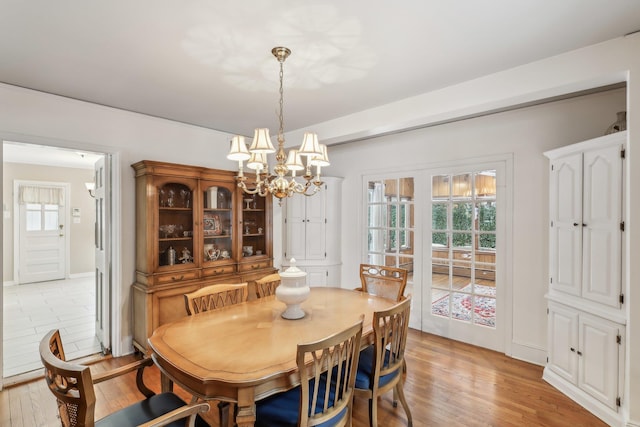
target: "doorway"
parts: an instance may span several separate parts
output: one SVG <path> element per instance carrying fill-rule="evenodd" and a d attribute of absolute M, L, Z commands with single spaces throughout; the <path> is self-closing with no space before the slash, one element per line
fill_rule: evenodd
<path fill-rule="evenodd" d="M 95 182 L 95 162 L 108 158 L 108 154 L 8 141 L 3 141 L 3 233 L 4 237 L 3 270 L 3 313 L 6 320 L 3 324 L 2 344 L 3 378 L 19 375 L 40 369 L 37 345 L 42 335 L 52 328 L 59 328 L 74 359 L 103 351 L 101 341 L 96 337 L 97 311 L 97 284 L 95 239 L 96 231 L 96 212 L 95 191 L 87 191 L 86 183 Z M 54 203 L 50 200 L 20 200 L 21 192 L 17 182 L 32 184 L 50 190 L 58 187 L 63 189 L 62 201 Z M 56 238 L 58 251 L 63 240 L 65 248 L 60 256 L 54 256 L 53 242 Z M 64 259 L 55 269 L 48 258 Z M 110 282 L 101 292 L 109 293 Z M 111 335 L 100 330 L 101 338 Z M 12 202 L 14 198 L 19 200 L 15 208 Z"/>

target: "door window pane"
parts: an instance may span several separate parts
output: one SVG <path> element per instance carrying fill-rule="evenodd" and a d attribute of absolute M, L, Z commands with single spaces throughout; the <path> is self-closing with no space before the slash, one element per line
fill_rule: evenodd
<path fill-rule="evenodd" d="M 372 264 L 404 268 L 409 271 L 406 293 L 410 293 L 410 286 L 412 282 L 414 243 L 414 179 L 410 177 L 402 177 L 371 180 L 367 182 L 366 230 L 367 240 L 365 259 Z"/>
<path fill-rule="evenodd" d="M 496 256 L 496 170 L 485 170 L 446 175 L 434 175 L 431 180 L 432 198 L 432 228 L 431 232 L 432 246 L 431 266 L 432 270 L 432 315 L 439 316 L 482 326 L 495 327 L 496 290 L 495 286 Z"/>

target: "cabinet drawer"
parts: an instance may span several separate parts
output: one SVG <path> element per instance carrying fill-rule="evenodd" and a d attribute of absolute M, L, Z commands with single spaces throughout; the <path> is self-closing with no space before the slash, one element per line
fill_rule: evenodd
<path fill-rule="evenodd" d="M 208 268 L 203 268 L 203 277 L 207 278 L 210 277 L 228 274 L 233 274 L 235 271 L 235 265 L 225 265 L 221 266 Z"/>
<path fill-rule="evenodd" d="M 270 260 L 259 260 L 261 261 L 256 260 L 255 262 L 239 264 L 239 271 L 242 272 L 247 272 L 255 270 L 257 270 L 270 267 Z"/>
<path fill-rule="evenodd" d="M 168 273 L 160 275 L 155 275 L 155 283 L 159 285 L 160 284 L 164 284 L 192 280 L 199 278 L 198 271 L 186 271 L 184 272 L 180 272 Z"/>

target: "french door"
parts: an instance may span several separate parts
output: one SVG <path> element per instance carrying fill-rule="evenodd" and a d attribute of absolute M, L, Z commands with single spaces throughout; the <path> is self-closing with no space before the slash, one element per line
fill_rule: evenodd
<path fill-rule="evenodd" d="M 423 330 L 498 351 L 505 352 L 505 317 L 504 313 L 505 287 L 504 279 L 505 253 L 505 169 L 502 163 L 431 170 L 428 174 L 428 205 L 425 235 L 430 250 L 424 253 L 423 261 L 430 272 L 427 282 L 429 286 L 423 312 Z"/>
<path fill-rule="evenodd" d="M 506 273 L 509 256 L 507 232 L 511 219 L 506 216 L 510 202 L 506 189 L 511 166 L 506 160 L 461 166 L 365 176 L 363 181 L 365 198 L 365 220 L 362 262 L 374 264 L 407 268 L 410 274 L 405 294 L 413 296 L 410 327 L 505 353 L 507 326 L 511 315 L 505 308 L 506 294 Z"/>
<path fill-rule="evenodd" d="M 369 264 L 403 268 L 408 269 L 408 277 L 405 295 L 412 295 L 412 307 L 410 319 L 410 327 L 420 329 L 420 321 L 421 291 L 420 286 L 414 286 L 419 283 L 420 271 L 420 258 L 415 256 L 420 252 L 421 239 L 416 239 L 416 178 L 409 174 L 390 175 L 378 176 L 371 176 L 365 181 L 366 203 L 366 237 L 364 261 Z"/>

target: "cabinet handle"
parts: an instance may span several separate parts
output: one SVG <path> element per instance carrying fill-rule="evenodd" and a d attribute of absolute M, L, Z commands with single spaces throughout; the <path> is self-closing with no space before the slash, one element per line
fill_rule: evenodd
<path fill-rule="evenodd" d="M 172 280 L 175 281 L 179 281 L 183 279 L 184 277 L 184 275 L 182 275 L 179 277 L 172 276 Z"/>
<path fill-rule="evenodd" d="M 573 226 L 578 226 L 579 224 L 575 222 L 574 221 Z"/>
<path fill-rule="evenodd" d="M 574 349 L 576 348 L 571 347 L 570 350 L 573 352 L 577 351 Z"/>
<path fill-rule="evenodd" d="M 582 226 L 585 227 L 588 225 L 585 223 L 583 223 Z"/>
<path fill-rule="evenodd" d="M 219 274 L 224 272 L 224 270 L 214 270 L 213 273 L 215 274 Z"/>
<path fill-rule="evenodd" d="M 257 265 L 252 265 L 251 268 L 254 269 L 258 269 L 260 268 L 260 264 L 255 264 Z"/>
<path fill-rule="evenodd" d="M 577 350 L 577 354 L 580 356 L 582 356 L 582 352 L 578 351 Z"/>

